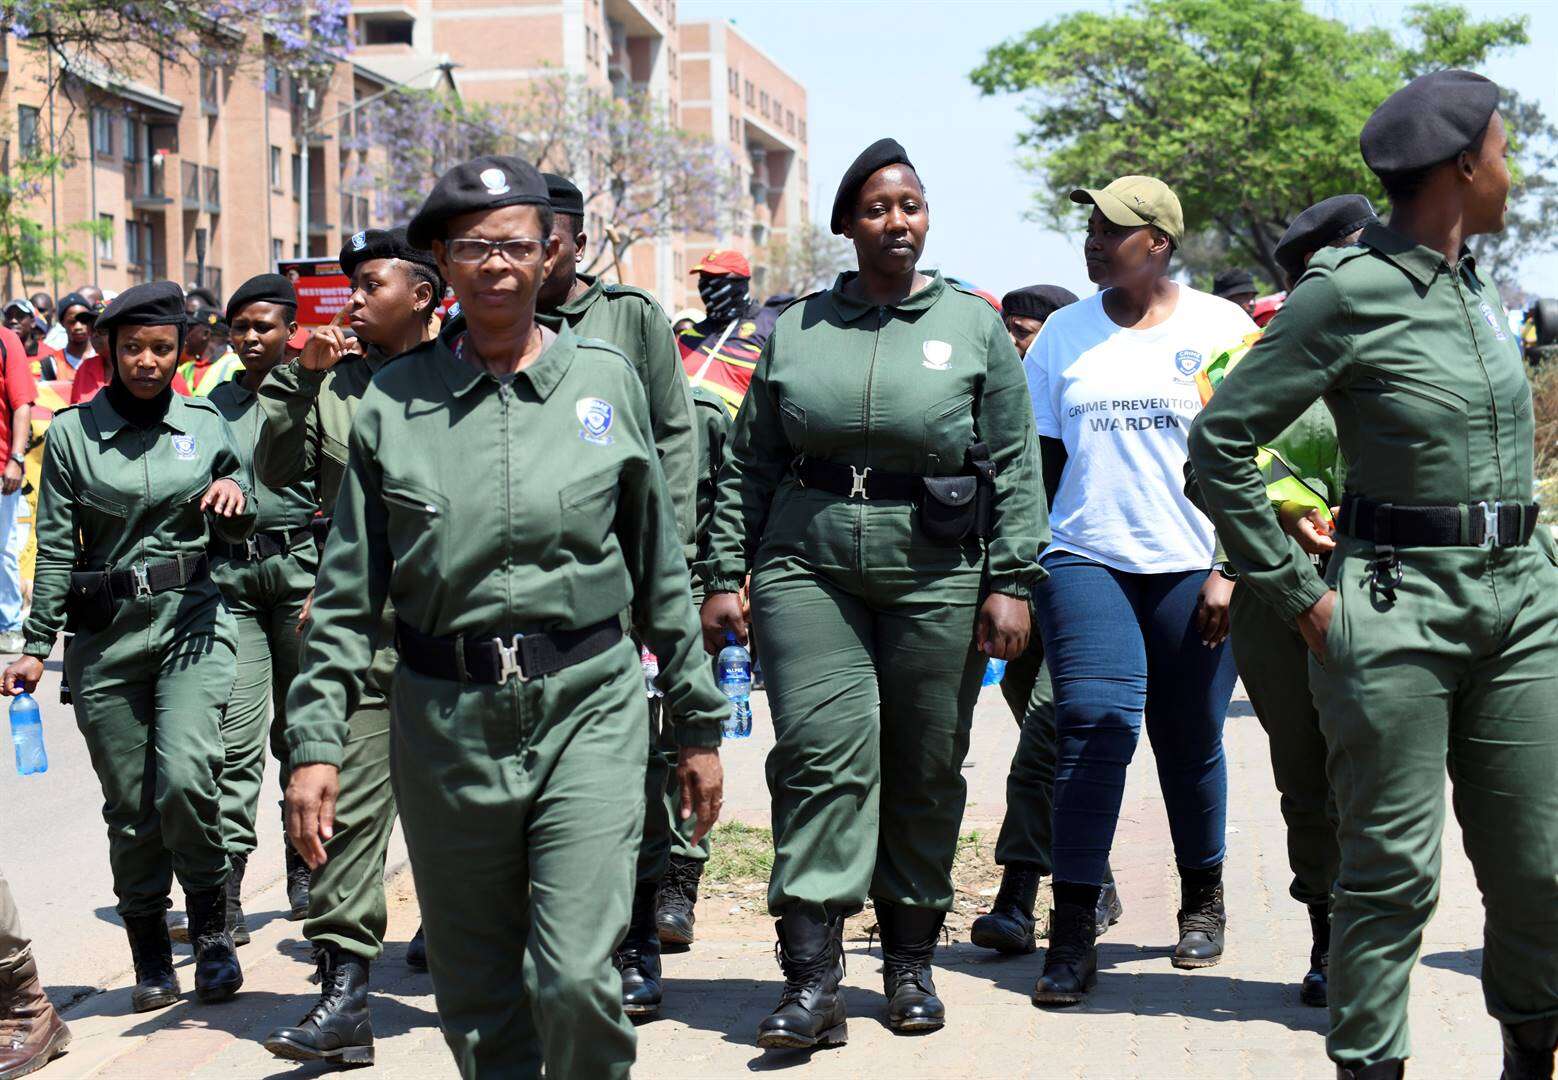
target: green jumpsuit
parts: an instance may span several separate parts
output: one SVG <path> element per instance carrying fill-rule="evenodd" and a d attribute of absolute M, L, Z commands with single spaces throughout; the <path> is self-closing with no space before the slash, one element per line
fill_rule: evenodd
<path fill-rule="evenodd" d="M 642 386 L 621 352 L 563 328 L 543 354 L 511 379 L 494 378 L 454 354 L 464 325 L 456 319 L 438 340 L 408 353 L 376 377 L 361 403 L 351 435 L 350 461 L 324 555 L 300 674 L 288 702 L 292 764 L 340 763 L 387 599 L 402 621 L 422 634 L 508 640 L 514 633 L 586 628 L 628 614 L 661 661 L 663 686 L 679 717 L 679 745 L 717 746 L 724 705 L 701 648 L 675 517 L 659 466 Z M 604 653 L 545 677 L 480 685 L 424 676 L 401 662 L 392 679 L 393 778 L 411 856 L 441 1024 L 463 1076 L 547 1076 L 560 1079 L 628 1076 L 636 1040 L 622 1010 L 620 977 L 610 961 L 627 923 L 644 814 L 646 701 L 636 649 L 624 638 Z"/>
<path fill-rule="evenodd" d="M 379 648 L 366 672 L 366 683 L 351 715 L 341 771 L 334 835 L 324 844 L 328 861 L 314 872 L 309 895 L 309 915 L 302 928 L 306 939 L 329 944 L 370 961 L 379 957 L 388 920 L 383 878 L 386 853 L 397 809 L 390 781 L 390 718 L 386 696 L 395 661 L 392 612 L 386 612 Z M 346 472 L 348 442 L 355 413 L 371 379 L 389 360 L 371 345 L 364 358 L 345 361 L 324 373 L 310 371 L 295 362 L 272 369 L 257 394 L 264 417 L 254 457 L 259 481 L 277 490 L 311 482 L 317 492 L 319 510 L 330 515 Z"/>
<path fill-rule="evenodd" d="M 66 614 L 71 571 L 123 571 L 173 558 L 204 556 L 210 535 L 240 543 L 253 529 L 254 508 L 228 425 L 210 402 L 173 395 L 163 418 L 144 430 L 125 421 L 105 391 L 86 404 L 57 412 L 46 438 L 38 510 L 38 553 L 32 610 L 25 627 L 26 655 L 47 658 L 62 627 L 75 633 L 64 659 L 78 722 L 104 793 L 117 910 L 122 918 L 164 914 L 175 875 L 187 894 L 223 885 L 229 866 L 222 830 L 218 779 L 223 757 L 221 714 L 234 680 L 235 627 L 214 581 L 202 575 L 185 586 L 122 600 L 104 629 L 89 629 Z M 202 515 L 198 503 L 213 481 L 232 478 L 246 494 L 245 510 L 231 518 Z"/>
<path fill-rule="evenodd" d="M 990 591 L 1024 599 L 1042 574 L 1035 557 L 1048 536 L 1030 401 L 1020 361 L 997 315 L 985 301 L 934 273 L 928 285 L 894 306 L 872 306 L 845 293 L 848 272 L 832 288 L 803 298 L 779 315 L 740 411 L 724 469 L 702 578 L 708 591 L 735 591 L 751 569 L 753 618 L 762 649 L 777 741 L 767 761 L 776 852 L 768 903 L 777 916 L 798 905 L 829 918 L 859 911 L 867 896 L 905 906 L 949 910 L 953 897 L 951 867 L 967 792 L 961 771 L 986 659 L 974 645 L 978 608 Z M 860 469 L 918 475 L 959 474 L 975 437 L 987 444 L 998 469 L 990 540 L 936 541 L 925 534 L 911 499 L 862 500 L 802 485 L 792 465 L 799 455 Z"/>
<path fill-rule="evenodd" d="M 1190 436 L 1190 456 L 1219 535 L 1242 578 L 1287 622 L 1336 590 L 1324 659 L 1308 663 L 1339 819 L 1341 865 L 1335 890 L 1330 969 L 1330 1057 L 1348 1068 L 1406 1057 L 1408 980 L 1437 897 L 1447 762 L 1467 854 L 1474 866 L 1486 913 L 1483 983 L 1488 1010 L 1504 1023 L 1558 1016 L 1558 688 L 1558 551 L 1545 527 L 1523 546 L 1378 547 L 1341 533 L 1324 577 L 1283 533 L 1271 509 L 1254 456 L 1322 396 L 1333 414 L 1348 470 L 1346 491 L 1384 504 L 1458 507 L 1461 522 L 1482 521 L 1481 503 L 1529 504 L 1533 496 L 1532 395 L 1495 287 L 1465 254 L 1454 264 L 1383 226 L 1373 224 L 1355 247 L 1321 250 L 1275 320 L 1204 410 Z"/>
<path fill-rule="evenodd" d="M 213 572 L 237 631 L 236 676 L 223 722 L 224 765 L 220 778 L 223 828 L 229 852 L 245 856 L 256 847 L 255 822 L 268 744 L 281 766 L 280 782 L 284 792 L 289 776 L 285 737 L 285 695 L 297 670 L 300 639 L 299 617 L 317 574 L 318 552 L 307 526 L 317 506 L 313 483 L 307 479 L 277 490 L 264 485 L 254 474 L 254 452 L 263 420 L 256 395 L 239 382 L 243 372 L 215 387 L 207 398 L 229 422 L 245 478 L 254 492 L 258 511 L 254 534 L 242 556 L 223 557 L 220 544 L 213 548 Z M 269 533 L 278 542 L 291 540 L 287 550 L 263 559 L 250 557 L 257 539 Z"/>

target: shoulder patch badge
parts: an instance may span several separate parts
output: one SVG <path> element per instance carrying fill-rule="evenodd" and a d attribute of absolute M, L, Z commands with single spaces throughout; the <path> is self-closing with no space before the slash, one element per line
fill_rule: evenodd
<path fill-rule="evenodd" d="M 614 439 L 609 433 L 614 421 L 614 407 L 608 402 L 599 398 L 584 398 L 576 402 L 576 415 L 581 425 L 580 439 L 598 445 L 610 445 Z"/>
<path fill-rule="evenodd" d="M 927 369 L 941 371 L 949 370 L 952 347 L 949 342 L 933 339 L 922 342 L 922 353 L 924 357 L 921 365 Z"/>
<path fill-rule="evenodd" d="M 172 435 L 171 441 L 176 457 L 181 460 L 193 460 L 196 456 L 196 441 L 194 435 Z"/>
<path fill-rule="evenodd" d="M 1493 331 L 1497 340 L 1502 341 L 1507 340 L 1507 335 L 1503 320 L 1500 320 L 1487 301 L 1483 299 L 1480 303 L 1480 310 L 1485 320 Z"/>

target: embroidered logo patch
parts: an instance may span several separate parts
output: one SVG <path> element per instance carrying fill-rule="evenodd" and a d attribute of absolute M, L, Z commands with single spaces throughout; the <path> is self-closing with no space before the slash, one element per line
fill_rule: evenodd
<path fill-rule="evenodd" d="M 1175 365 L 1180 373 L 1187 376 L 1192 375 L 1200 369 L 1204 359 L 1201 353 L 1192 349 L 1184 349 L 1175 354 Z"/>
<path fill-rule="evenodd" d="M 952 347 L 949 342 L 933 339 L 922 342 L 922 353 L 924 357 L 922 366 L 931 370 L 944 371 L 949 369 Z"/>
<path fill-rule="evenodd" d="M 367 240 L 365 231 L 359 231 L 351 237 L 351 247 L 353 251 L 361 252 L 366 249 Z"/>
<path fill-rule="evenodd" d="M 581 425 L 580 437 L 585 441 L 600 445 L 609 445 L 613 440 L 609 433 L 614 421 L 614 408 L 609 402 L 598 398 L 584 398 L 576 402 L 576 415 Z"/>
<path fill-rule="evenodd" d="M 1484 300 L 1480 302 L 1480 310 L 1485 320 L 1493 331 L 1497 339 L 1501 341 L 1507 340 L 1507 334 L 1502 321 L 1497 316 L 1488 303 Z"/>
<path fill-rule="evenodd" d="M 511 190 L 505 173 L 500 168 L 491 168 L 484 170 L 478 177 L 490 195 L 501 195 L 506 194 Z"/>
<path fill-rule="evenodd" d="M 181 460 L 193 460 L 196 456 L 196 441 L 193 435 L 173 435 L 171 441 L 176 457 Z"/>

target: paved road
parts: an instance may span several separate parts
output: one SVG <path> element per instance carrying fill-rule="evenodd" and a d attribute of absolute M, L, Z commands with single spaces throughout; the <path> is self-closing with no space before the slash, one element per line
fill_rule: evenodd
<path fill-rule="evenodd" d="M 1000 962 L 959 940 L 937 951 L 938 983 L 952 1014 L 947 1030 L 926 1038 L 896 1038 L 883 1027 L 878 953 L 852 941 L 847 968 L 851 1044 L 810 1057 L 760 1054 L 750 1041 L 756 1024 L 778 998 L 779 976 L 765 919 L 725 920 L 704 908 L 704 935 L 691 953 L 667 958 L 668 996 L 664 1019 L 640 1029 L 639 1077 L 726 1077 L 784 1068 L 804 1077 L 1251 1077 L 1331 1075 L 1323 1051 L 1324 1012 L 1298 1006 L 1293 983 L 1306 967 L 1308 939 L 1302 908 L 1288 898 L 1283 835 L 1262 734 L 1242 699 L 1235 703 L 1228 734 L 1232 796 L 1228 888 L 1231 917 L 1228 960 L 1212 970 L 1181 974 L 1170 967 L 1176 885 L 1162 805 L 1145 742 L 1132 769 L 1114 860 L 1126 903 L 1126 918 L 1103 940 L 1100 988 L 1084 1009 L 1042 1013 L 1026 1001 L 1041 955 Z M 57 704 L 46 707 L 53 767 L 47 777 L 21 779 L 0 767 L 0 803 L 6 812 L 0 854 L 38 943 L 44 976 L 55 999 L 78 999 L 66 1012 L 77 1038 L 71 1053 L 43 1074 L 49 1077 L 190 1077 L 220 1080 L 318 1075 L 270 1058 L 256 1043 L 272 1026 L 297 1020 L 312 994 L 305 948 L 295 926 L 279 918 L 283 905 L 276 825 L 269 820 L 248 904 L 260 929 L 242 954 L 248 982 L 239 1000 L 210 1008 L 187 1003 L 150 1015 L 129 1015 L 126 952 L 120 930 L 108 922 L 112 904 L 95 785 L 77 737 Z M 1412 999 L 1416 1077 L 1490 1077 L 1498 1074 L 1496 1027 L 1484 1015 L 1475 972 L 1480 962 L 1481 910 L 1453 825 L 1445 846 L 1446 874 L 1440 913 L 1429 929 Z M 404 945 L 418 921 L 408 873 L 392 881 L 390 948 L 373 975 L 379 1065 L 357 1075 L 416 1078 L 455 1075 L 439 1034 L 428 980 L 403 966 Z M 1005 771 L 1016 732 L 998 695 L 989 690 L 980 703 L 969 761 L 969 828 L 993 829 L 1002 814 Z M 762 763 L 768 716 L 759 698 L 754 738 L 726 749 L 730 816 L 766 825 Z M 50 685 L 39 700 L 56 700 Z"/>

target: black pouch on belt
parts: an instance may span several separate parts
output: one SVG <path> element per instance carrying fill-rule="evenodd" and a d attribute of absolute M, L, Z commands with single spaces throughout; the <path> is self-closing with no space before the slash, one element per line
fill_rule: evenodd
<path fill-rule="evenodd" d="M 932 540 L 945 543 L 956 543 L 975 534 L 978 523 L 978 477 L 965 474 L 950 476 L 928 476 L 922 478 L 923 489 L 919 503 L 920 524 L 925 535 Z"/>
<path fill-rule="evenodd" d="M 68 632 L 97 631 L 105 629 L 112 621 L 115 605 L 108 583 L 108 573 L 100 571 L 71 572 L 69 590 L 66 602 L 67 628 Z"/>

